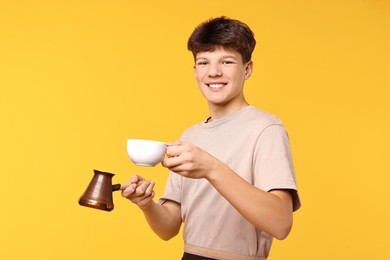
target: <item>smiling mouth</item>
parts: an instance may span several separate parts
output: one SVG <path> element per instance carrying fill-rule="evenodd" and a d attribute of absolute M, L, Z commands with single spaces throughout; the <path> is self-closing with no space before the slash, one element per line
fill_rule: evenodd
<path fill-rule="evenodd" d="M 208 84 L 206 85 L 213 89 L 219 89 L 225 86 L 227 84 L 218 83 L 214 83 L 216 84 Z"/>

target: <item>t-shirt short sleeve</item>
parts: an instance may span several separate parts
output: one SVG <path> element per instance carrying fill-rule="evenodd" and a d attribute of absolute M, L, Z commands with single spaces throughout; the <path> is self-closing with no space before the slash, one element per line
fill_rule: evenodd
<path fill-rule="evenodd" d="M 166 185 L 164 193 L 157 201 L 158 204 L 162 204 L 166 201 L 169 200 L 174 201 L 180 204 L 181 204 L 181 196 L 180 191 L 181 193 L 181 187 L 182 177 L 179 175 L 173 172 L 169 172 L 169 174 Z"/>
<path fill-rule="evenodd" d="M 293 201 L 293 207 L 294 211 L 300 208 L 300 202 L 297 189 L 294 170 L 289 139 L 283 125 L 275 125 L 277 124 L 268 126 L 264 129 L 258 138 L 254 157 L 254 172 L 255 176 L 254 181 L 255 186 L 265 191 L 269 191 L 277 189 L 287 189 L 292 191 Z"/>

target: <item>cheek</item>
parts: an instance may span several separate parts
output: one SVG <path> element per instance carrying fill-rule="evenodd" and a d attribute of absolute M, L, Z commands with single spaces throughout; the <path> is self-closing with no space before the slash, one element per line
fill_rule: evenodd
<path fill-rule="evenodd" d="M 198 83 L 201 83 L 203 78 L 204 78 L 204 73 L 201 72 L 203 71 L 195 70 L 194 73 L 194 75 Z"/>
<path fill-rule="evenodd" d="M 199 87 L 201 87 L 202 83 L 202 82 L 201 78 L 197 77 L 196 76 L 196 80 Z"/>
<path fill-rule="evenodd" d="M 198 87 L 202 93 L 204 90 L 204 84 L 202 83 L 202 79 L 199 75 L 195 75 L 196 80 Z"/>
<path fill-rule="evenodd" d="M 247 78 L 245 71 L 241 71 L 241 72 L 235 74 L 234 77 L 235 80 L 241 82 L 241 81 L 245 81 Z"/>

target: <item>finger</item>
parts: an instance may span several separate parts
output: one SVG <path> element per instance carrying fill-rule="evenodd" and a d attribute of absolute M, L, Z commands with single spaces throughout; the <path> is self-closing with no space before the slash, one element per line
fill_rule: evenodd
<path fill-rule="evenodd" d="M 130 182 L 133 183 L 137 183 L 144 180 L 141 176 L 136 175 L 132 175 L 130 179 Z"/>
<path fill-rule="evenodd" d="M 145 194 L 151 195 L 149 194 L 151 194 L 155 191 L 152 190 L 154 189 L 155 183 L 154 181 L 150 181 L 150 183 L 145 192 Z"/>
<path fill-rule="evenodd" d="M 136 190 L 137 186 L 136 184 L 132 183 L 131 183 L 123 190 L 122 191 L 122 196 L 126 198 L 127 198 L 131 195 L 133 195 Z"/>
<path fill-rule="evenodd" d="M 181 144 L 181 141 L 179 140 L 174 140 L 176 141 L 166 143 L 166 144 L 168 147 L 171 146 L 177 146 Z"/>
<path fill-rule="evenodd" d="M 136 203 L 138 206 L 142 207 L 148 204 L 154 197 L 155 193 L 153 191 L 152 193 L 146 196 L 139 198 L 139 199 Z"/>
<path fill-rule="evenodd" d="M 131 181 L 127 181 L 129 182 L 121 183 L 120 186 L 120 190 L 122 191 L 126 189 L 131 185 Z"/>
<path fill-rule="evenodd" d="M 183 159 L 177 156 L 174 157 L 166 158 L 165 158 L 162 163 L 163 167 L 170 169 L 174 167 L 176 167 L 182 164 Z"/>
<path fill-rule="evenodd" d="M 131 176 L 129 181 L 121 184 L 120 189 L 121 191 L 122 189 L 122 191 L 126 189 L 132 184 L 136 184 L 141 181 L 143 180 L 143 178 L 137 175 L 133 175 Z"/>
<path fill-rule="evenodd" d="M 180 144 L 181 145 L 168 146 L 166 151 L 166 155 L 169 157 L 175 157 L 179 156 L 188 150 L 187 146 Z"/>
<path fill-rule="evenodd" d="M 135 191 L 137 196 L 143 196 L 146 192 L 151 183 L 151 181 L 144 181 L 140 182 L 137 186 Z"/>
<path fill-rule="evenodd" d="M 147 200 L 149 197 L 152 198 L 153 198 L 155 193 L 154 192 L 153 190 L 150 194 L 145 194 L 141 196 L 136 196 L 129 199 L 134 203 L 138 205 L 143 201 Z"/>

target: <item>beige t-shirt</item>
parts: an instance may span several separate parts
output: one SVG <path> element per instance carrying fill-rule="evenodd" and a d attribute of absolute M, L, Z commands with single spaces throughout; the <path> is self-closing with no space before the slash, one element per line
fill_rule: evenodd
<path fill-rule="evenodd" d="M 281 121 L 276 117 L 251 106 L 247 106 L 239 111 L 220 119 L 207 123 L 203 122 L 189 128 L 183 133 L 181 140 L 195 145 L 221 160 L 245 180 L 262 190 L 267 191 L 274 189 L 292 189 L 294 198 L 293 207 L 296 211 L 300 206 L 290 148 L 289 139 Z M 264 259 L 268 256 L 272 241 L 272 237 L 262 231 L 257 229 L 237 212 L 205 179 L 192 179 L 183 177 L 170 171 L 164 194 L 157 202 L 161 204 L 167 200 L 171 200 L 181 204 L 181 214 L 184 225 L 184 239 L 186 252 L 198 254 L 219 259 Z"/>

